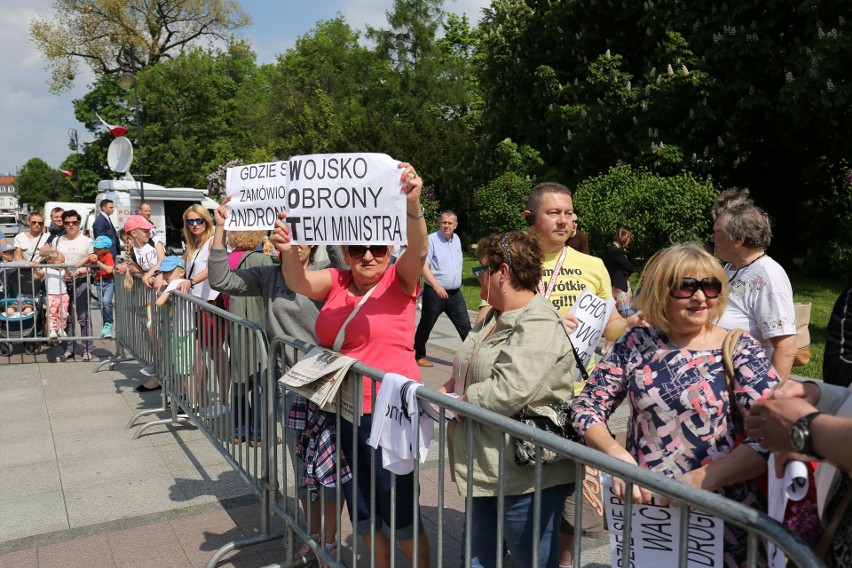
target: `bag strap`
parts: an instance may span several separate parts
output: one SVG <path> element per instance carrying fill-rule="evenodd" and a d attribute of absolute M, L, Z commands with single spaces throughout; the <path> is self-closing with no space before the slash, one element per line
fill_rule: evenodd
<path fill-rule="evenodd" d="M 815 549 L 816 555 L 820 558 L 824 560 L 831 548 L 832 542 L 842 520 L 852 501 L 852 483 L 847 488 L 840 502 L 831 519 L 825 529 Z"/>
<path fill-rule="evenodd" d="M 345 337 L 345 329 L 348 324 L 355 316 L 360 309 L 373 292 L 376 286 L 374 284 L 365 294 L 344 322 L 339 330 L 333 345 L 333 351 L 339 352 L 342 347 Z"/>
<path fill-rule="evenodd" d="M 725 378 L 730 401 L 730 409 L 732 420 L 740 432 L 744 431 L 744 419 L 740 408 L 734 393 L 735 379 L 735 371 L 733 363 L 733 353 L 738 342 L 745 330 L 736 328 L 729 331 L 724 338 L 722 346 L 722 355 Z"/>

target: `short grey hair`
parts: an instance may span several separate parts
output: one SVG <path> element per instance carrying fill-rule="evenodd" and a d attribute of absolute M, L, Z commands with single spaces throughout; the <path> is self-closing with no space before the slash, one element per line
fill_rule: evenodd
<path fill-rule="evenodd" d="M 711 211 L 712 217 L 714 221 L 720 217 L 727 210 L 738 205 L 748 204 L 753 206 L 754 202 L 750 197 L 750 190 L 745 188 L 732 187 L 723 191 L 714 199 L 714 203 Z"/>
<path fill-rule="evenodd" d="M 744 238 L 744 247 L 752 249 L 767 249 L 771 243 L 772 237 L 771 221 L 767 213 L 759 207 L 747 202 L 742 202 L 729 207 L 719 214 L 720 228 L 727 239 L 735 241 Z"/>

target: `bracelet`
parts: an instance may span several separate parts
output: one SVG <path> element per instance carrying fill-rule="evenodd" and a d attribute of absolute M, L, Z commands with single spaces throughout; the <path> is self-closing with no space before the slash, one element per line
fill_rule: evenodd
<path fill-rule="evenodd" d="M 421 205 L 421 210 L 419 214 L 420 215 L 413 215 L 407 212 L 407 217 L 414 220 L 420 219 L 424 217 L 425 212 L 425 208 Z"/>

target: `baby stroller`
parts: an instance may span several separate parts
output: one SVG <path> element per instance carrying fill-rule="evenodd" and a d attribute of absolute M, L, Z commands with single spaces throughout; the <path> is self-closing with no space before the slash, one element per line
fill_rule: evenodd
<path fill-rule="evenodd" d="M 5 298 L 0 301 L 0 341 L 0 356 L 10 356 L 13 351 L 13 344 L 9 342 L 2 342 L 3 338 L 7 339 L 28 338 L 37 336 L 38 319 L 39 313 L 37 302 L 34 298 L 22 297 L 18 298 Z M 39 350 L 40 342 L 26 342 L 24 346 L 26 354 L 34 354 Z M 14 307 L 19 315 L 9 316 L 6 312 L 9 307 Z M 28 305 L 33 310 L 25 315 L 21 315 Z"/>
<path fill-rule="evenodd" d="M 28 263 L 13 262 L 0 265 L 0 280 L 5 298 L 0 299 L 0 352 L 0 356 L 8 356 L 12 354 L 14 344 L 10 342 L 2 342 L 3 338 L 9 339 L 37 337 L 42 326 L 40 315 L 40 287 L 33 280 L 33 270 Z M 35 354 L 40 348 L 40 342 L 26 342 L 24 346 L 26 354 Z M 6 313 L 9 308 L 14 308 L 16 315 L 11 317 Z M 23 313 L 27 307 L 31 308 L 28 314 Z"/>

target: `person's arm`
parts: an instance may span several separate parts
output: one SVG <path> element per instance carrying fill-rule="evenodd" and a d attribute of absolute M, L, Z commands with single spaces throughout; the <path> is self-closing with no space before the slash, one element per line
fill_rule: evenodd
<path fill-rule="evenodd" d="M 402 190 L 406 193 L 407 223 L 407 230 L 406 234 L 408 247 L 403 255 L 397 261 L 396 268 L 404 293 L 412 295 L 416 292 L 424 266 L 425 259 L 428 251 L 428 236 L 424 213 L 419 201 L 423 182 L 421 178 L 409 163 L 401 163 L 398 167 L 403 168 L 402 179 L 403 183 Z"/>
<path fill-rule="evenodd" d="M 92 253 L 80 259 L 74 266 L 75 269 L 79 269 L 86 265 L 96 263 L 97 261 L 97 256 L 93 253 Z"/>
<path fill-rule="evenodd" d="M 734 448 L 732 452 L 701 467 L 686 473 L 678 479 L 685 484 L 710 491 L 715 491 L 720 488 L 750 480 L 766 472 L 767 462 L 760 454 L 747 444 L 742 444 Z"/>
<path fill-rule="evenodd" d="M 161 307 L 167 303 L 168 303 L 171 293 L 169 292 L 161 292 L 163 293 L 159 294 L 155 302 L 156 306 Z"/>
<path fill-rule="evenodd" d="M 787 380 L 790 375 L 794 359 L 797 352 L 796 335 L 786 335 L 768 338 L 774 349 L 771 358 L 771 362 L 777 371 L 782 380 Z"/>
<path fill-rule="evenodd" d="M 114 263 L 110 264 L 103 262 L 98 259 L 96 262 L 101 270 L 106 274 L 113 274 L 115 267 Z"/>
<path fill-rule="evenodd" d="M 448 294 L 444 288 L 439 284 L 432 273 L 428 263 L 423 264 L 423 276 L 430 287 L 434 289 L 439 298 L 444 299 L 448 299 Z"/>
<path fill-rule="evenodd" d="M 16 261 L 20 261 L 24 260 L 21 245 L 22 244 L 17 241 L 19 240 L 17 236 L 16 237 L 14 243 L 15 249 L 14 254 L 14 258 Z"/>
<path fill-rule="evenodd" d="M 280 255 L 282 273 L 288 288 L 293 291 L 316 301 L 324 301 L 330 292 L 333 283 L 330 270 L 326 269 L 307 271 L 299 258 L 297 248 L 290 244 L 291 240 L 289 227 L 286 222 L 286 212 L 281 212 L 274 226 L 270 241 Z"/>
<path fill-rule="evenodd" d="M 614 439 L 606 425 L 598 423 L 589 427 L 585 432 L 584 439 L 586 445 L 617 459 L 633 465 L 638 465 L 634 457 Z M 650 503 L 652 499 L 651 491 L 634 483 L 632 490 L 632 498 L 635 503 Z M 613 491 L 615 495 L 623 500 L 624 498 L 626 485 L 622 479 L 613 475 Z"/>

